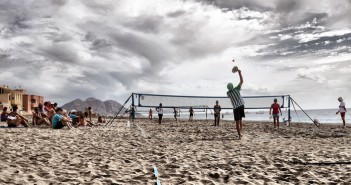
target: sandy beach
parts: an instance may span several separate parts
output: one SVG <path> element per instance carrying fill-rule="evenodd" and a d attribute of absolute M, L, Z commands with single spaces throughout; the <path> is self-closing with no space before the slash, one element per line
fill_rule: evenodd
<path fill-rule="evenodd" d="M 167 120 L 161 125 L 156 124 L 156 119 L 151 123 L 147 120 L 137 120 L 127 128 L 127 120 L 117 120 L 112 126 L 102 127 L 54 130 L 50 128 L 18 128 L 14 129 L 0 128 L 0 184 L 154 184 L 156 180 L 153 174 L 153 166 L 157 166 L 159 173 L 159 179 L 162 184 L 327 184 L 348 184 L 351 180 L 351 144 L 350 127 L 344 130 L 338 125 L 323 125 L 319 129 L 311 124 L 294 124 L 290 127 L 282 126 L 280 130 L 274 130 L 271 123 L 244 121 L 244 136 L 242 140 L 238 139 L 233 123 L 228 121 L 222 121 L 219 127 L 212 126 L 212 121 L 178 122 Z"/>

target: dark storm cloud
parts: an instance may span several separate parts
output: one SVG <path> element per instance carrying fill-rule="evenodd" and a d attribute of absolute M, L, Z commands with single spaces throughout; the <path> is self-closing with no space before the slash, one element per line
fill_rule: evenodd
<path fill-rule="evenodd" d="M 133 85 L 135 88 L 135 83 L 141 78 L 139 77 L 143 77 L 143 75 L 135 73 L 121 72 L 110 72 L 109 74 L 114 80 L 118 80 L 120 82 L 128 89 L 133 89 Z M 147 78 L 145 75 L 144 78 Z"/>
<path fill-rule="evenodd" d="M 299 40 L 294 38 L 294 34 L 290 33 L 292 37 L 284 40 L 280 40 L 279 38 L 273 39 L 275 44 L 266 47 L 257 51 L 258 53 L 258 58 L 265 60 L 269 59 L 286 58 L 291 56 L 313 55 L 318 56 L 329 56 L 333 51 L 335 55 L 336 54 L 347 53 L 351 53 L 351 49 L 347 46 L 351 46 L 351 33 L 346 34 L 337 36 L 322 36 L 307 42 L 300 43 Z"/>
<path fill-rule="evenodd" d="M 92 70 L 90 71 L 86 71 L 82 73 L 83 77 L 79 77 L 78 80 L 79 81 L 83 82 L 81 83 L 94 84 L 98 84 L 100 86 L 107 86 L 111 85 L 111 82 L 107 77 L 106 73 L 102 73 L 97 70 Z M 71 78 L 69 79 L 73 79 L 75 78 Z"/>
<path fill-rule="evenodd" d="M 151 38 L 145 38 L 133 33 L 129 33 L 113 32 L 115 33 L 111 33 L 112 42 L 113 42 L 115 46 L 122 49 L 130 52 L 130 53 L 146 59 L 151 63 L 152 67 L 147 68 L 146 67 L 145 72 L 154 74 L 158 72 L 162 68 L 165 63 L 164 62 L 168 60 L 168 56 L 171 54 L 167 49 L 162 46 L 162 43 L 158 42 L 158 41 Z"/>
<path fill-rule="evenodd" d="M 266 7 L 264 3 L 261 3 L 264 1 L 256 0 L 197 0 L 200 2 L 208 3 L 208 4 L 216 6 L 227 11 L 228 10 L 230 10 L 239 9 L 243 7 L 247 7 L 253 10 L 261 11 L 265 11 L 272 10 L 272 7 L 267 6 Z"/>
<path fill-rule="evenodd" d="M 75 48 L 68 44 L 63 44 L 57 43 L 59 44 L 54 44 L 50 46 L 43 47 L 40 49 L 42 57 L 43 56 L 45 56 L 53 61 L 72 63 L 76 63 L 80 61 L 80 60 L 75 49 Z"/>
<path fill-rule="evenodd" d="M 187 12 L 183 10 L 176 10 L 178 11 L 171 12 L 167 14 L 167 16 L 173 18 L 177 18 L 182 16 L 186 14 Z"/>
<path fill-rule="evenodd" d="M 294 57 L 325 56 L 332 52 L 337 54 L 350 53 L 351 33 L 335 33 L 331 32 L 350 28 L 350 11 L 345 10 L 349 6 L 345 3 L 338 7 L 332 5 L 343 1 L 336 1 L 326 5 L 329 1 L 251 0 L 223 0 L 159 1 L 160 9 L 143 1 L 101 1 L 91 0 L 87 1 L 49 0 L 25 0 L 11 1 L 0 0 L 0 65 L 7 73 L 5 83 L 14 84 L 24 83 L 29 87 L 34 87 L 35 93 L 47 92 L 50 97 L 62 97 L 66 99 L 85 98 L 90 96 L 105 97 L 113 97 L 130 92 L 140 87 L 140 91 L 157 91 L 179 83 L 186 83 L 177 92 L 187 92 L 189 79 L 192 75 L 212 73 L 222 74 L 221 70 L 210 68 L 199 70 L 196 66 L 200 66 L 204 63 L 222 65 L 218 60 L 226 60 L 239 46 L 248 48 L 241 53 L 244 60 L 252 53 L 261 61 L 272 59 L 290 59 Z M 287 72 L 302 70 L 293 77 L 297 81 L 319 82 L 327 79 L 321 74 L 316 76 L 297 67 Z M 243 91 L 249 94 L 266 94 L 271 88 L 254 84 Z M 165 71 L 173 67 L 178 74 L 169 74 Z M 218 78 L 214 82 L 206 79 L 209 87 L 218 83 Z M 180 65 L 183 69 L 192 65 L 193 70 L 179 70 Z M 200 81 L 192 80 L 193 86 L 199 86 Z M 255 49 L 252 45 L 260 45 L 259 49 Z M 343 72 L 342 80 L 348 79 Z M 111 87 L 120 90 L 111 92 Z M 180 78 L 172 80 L 172 75 Z M 183 82 L 178 79 L 187 77 Z M 351 0 L 346 1 L 349 5 Z"/>
<path fill-rule="evenodd" d="M 115 7 L 110 3 L 104 3 L 104 2 L 88 0 L 89 1 L 81 1 L 84 5 L 90 9 L 95 13 L 102 14 L 100 15 L 105 15 L 110 13 L 114 11 L 115 9 Z M 112 4 L 115 4 L 115 2 L 118 6 L 118 3 L 120 2 L 116 1 Z"/>
<path fill-rule="evenodd" d="M 161 27 L 163 23 L 163 17 L 161 16 L 141 16 L 143 17 L 139 17 L 133 18 L 129 20 L 123 25 L 134 30 L 138 30 L 140 32 L 151 33 L 156 34 L 160 32 L 161 31 Z"/>
<path fill-rule="evenodd" d="M 64 33 L 66 34 L 59 34 L 55 33 L 49 36 L 48 37 L 53 40 L 53 42 L 59 43 L 60 42 L 65 42 L 73 40 L 73 37 L 68 34 Z"/>

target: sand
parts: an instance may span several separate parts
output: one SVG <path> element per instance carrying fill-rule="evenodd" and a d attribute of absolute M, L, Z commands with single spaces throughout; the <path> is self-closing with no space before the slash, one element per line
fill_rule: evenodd
<path fill-rule="evenodd" d="M 280 130 L 274 130 L 271 123 L 244 122 L 244 137 L 239 141 L 232 122 L 221 122 L 219 127 L 212 126 L 212 121 L 197 121 L 193 122 L 183 121 L 177 123 L 169 120 L 160 125 L 156 124 L 156 120 L 151 123 L 146 120 L 137 120 L 130 127 L 126 127 L 126 120 L 118 120 L 111 127 L 106 127 L 53 130 L 49 128 L 18 128 L 14 129 L 0 128 L 0 184 L 154 184 L 156 180 L 153 174 L 153 166 L 158 167 L 159 179 L 162 184 L 327 184 L 349 184 L 351 180 L 351 143 L 350 128 L 344 130 L 338 125 L 323 125 L 320 129 L 311 124 L 294 124 L 290 127 L 282 126 Z"/>

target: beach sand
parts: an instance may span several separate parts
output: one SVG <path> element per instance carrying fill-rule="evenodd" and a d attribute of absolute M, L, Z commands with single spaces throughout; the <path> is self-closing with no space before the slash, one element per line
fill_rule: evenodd
<path fill-rule="evenodd" d="M 164 121 L 162 125 L 158 125 L 155 120 L 151 123 L 147 120 L 137 120 L 127 128 L 127 120 L 118 120 L 112 126 L 102 127 L 54 130 L 49 128 L 18 128 L 14 129 L 0 128 L 0 184 L 154 184 L 156 180 L 153 174 L 153 165 L 157 166 L 160 180 L 162 184 L 314 184 L 335 184 L 351 182 L 351 143 L 350 128 L 344 130 L 338 125 L 323 125 L 319 129 L 311 124 L 294 124 L 290 127 L 282 126 L 280 130 L 274 130 L 271 123 L 245 121 L 243 131 L 244 137 L 239 141 L 232 121 L 222 121 L 219 127 L 212 126 L 212 121 L 197 121 L 193 122 L 183 121 L 176 123 L 170 120 Z M 342 162 L 346 164 L 337 164 Z"/>

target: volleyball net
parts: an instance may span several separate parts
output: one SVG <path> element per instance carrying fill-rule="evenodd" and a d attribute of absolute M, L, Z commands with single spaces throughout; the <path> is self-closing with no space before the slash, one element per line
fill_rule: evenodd
<path fill-rule="evenodd" d="M 170 109 L 169 111 L 176 109 L 188 109 L 192 107 L 196 113 L 196 111 L 206 111 L 212 112 L 217 100 L 222 109 L 234 109 L 230 100 L 227 96 L 194 96 L 172 95 L 153 94 L 137 93 L 132 93 L 131 97 L 132 101 L 132 105 L 138 108 L 138 112 L 142 112 L 159 106 L 161 102 L 164 109 Z M 290 95 L 274 95 L 270 96 L 242 96 L 245 103 L 245 109 L 270 109 L 274 99 L 277 99 L 278 103 L 279 103 L 281 108 L 286 108 L 288 112 L 288 116 L 290 119 Z"/>

